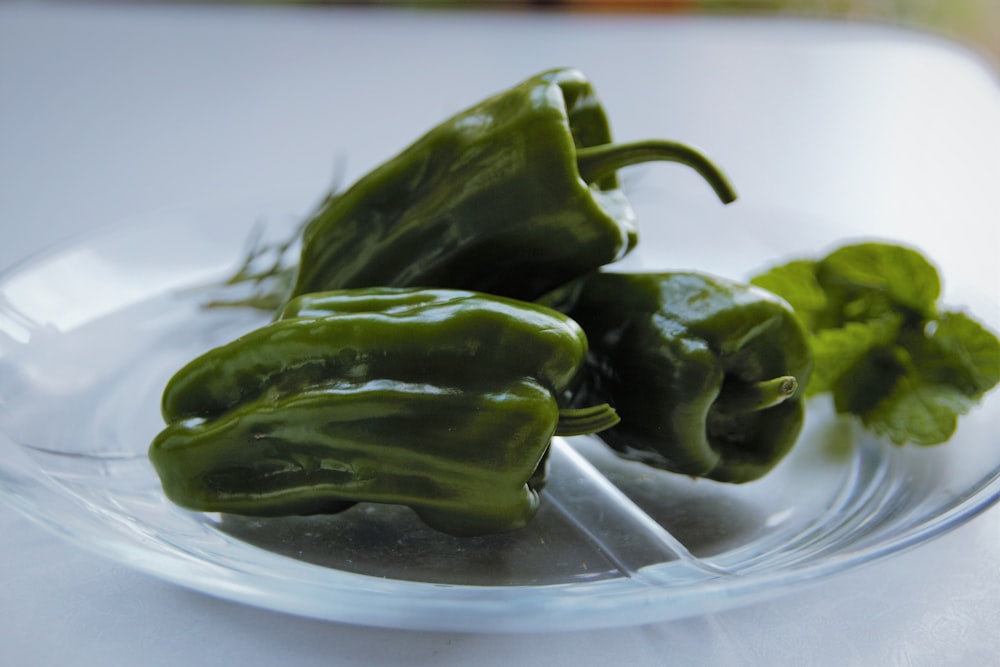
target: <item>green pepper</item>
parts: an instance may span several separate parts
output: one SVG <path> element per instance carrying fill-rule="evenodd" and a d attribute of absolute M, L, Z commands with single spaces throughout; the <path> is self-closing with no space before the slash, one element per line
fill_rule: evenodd
<path fill-rule="evenodd" d="M 618 421 L 608 406 L 560 410 L 557 400 L 573 380 L 586 355 L 587 340 L 578 326 L 564 315 L 538 305 L 464 291 L 375 288 L 303 295 L 288 303 L 274 321 L 193 360 L 174 375 L 163 392 L 162 410 L 167 426 L 155 438 L 148 452 L 169 499 L 189 509 L 261 516 L 336 513 L 362 501 L 408 505 L 430 526 L 454 535 L 503 532 L 524 525 L 537 510 L 541 468 L 552 435 L 590 433 Z"/>
<path fill-rule="evenodd" d="M 755 287 L 699 273 L 681 272 L 655 274 L 591 273 L 547 295 L 540 301 L 569 315 L 583 327 L 590 344 L 583 380 L 575 390 L 576 401 L 608 401 L 621 416 L 621 423 L 598 436 L 625 458 L 642 461 L 656 467 L 693 476 L 735 483 L 755 480 L 771 470 L 793 446 L 803 422 L 802 394 L 813 364 L 805 332 L 789 306 L 779 297 Z"/>
<path fill-rule="evenodd" d="M 341 193 L 331 195 L 305 227 L 294 294 L 375 286 L 443 287 L 472 290 L 531 300 L 571 279 L 623 257 L 637 242 L 634 212 L 620 188 L 616 170 L 628 165 L 654 160 L 683 162 L 701 173 L 725 203 L 736 197 L 721 172 L 698 150 L 675 142 L 656 140 L 613 145 L 607 117 L 589 81 L 575 69 L 546 71 L 445 121 Z"/>

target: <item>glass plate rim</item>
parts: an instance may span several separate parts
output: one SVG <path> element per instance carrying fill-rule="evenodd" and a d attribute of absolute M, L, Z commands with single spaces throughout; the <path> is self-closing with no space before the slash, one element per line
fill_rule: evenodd
<path fill-rule="evenodd" d="M 353 605 L 315 601 L 303 606 L 303 598 L 276 591 L 273 586 L 255 586 L 236 570 L 227 570 L 236 575 L 219 580 L 189 566 L 220 568 L 219 563 L 193 562 L 163 569 L 164 563 L 176 565 L 177 556 L 124 538 L 121 533 L 76 532 L 50 514 L 32 491 L 40 489 L 57 495 L 69 493 L 32 470 L 19 470 L 6 453 L 7 446 L 0 448 L 0 470 L 13 473 L 12 477 L 0 476 L 0 496 L 19 513 L 74 545 L 153 577 L 218 598 L 280 612 L 327 621 L 396 629 L 471 632 L 542 632 L 593 629 L 647 624 L 752 604 L 901 553 L 954 530 L 1000 502 L 1000 469 L 993 470 L 973 492 L 942 512 L 924 518 L 906 531 L 861 547 L 784 569 L 757 571 L 687 585 L 667 587 L 627 578 L 542 585 L 493 586 L 389 580 L 396 591 L 382 590 L 387 582 L 372 575 L 333 570 L 285 558 L 295 573 L 322 569 L 332 581 L 327 586 L 355 601 Z M 134 220 L 104 224 L 91 231 L 74 235 L 29 254 L 0 270 L 0 284 L 45 258 L 107 234 L 139 227 Z M 384 605 L 372 613 L 370 596 L 385 597 L 401 589 L 415 594 L 416 605 Z M 267 582 L 316 585 L 309 577 L 289 576 L 289 570 L 269 575 Z M 425 611 L 450 611 L 458 604 L 462 612 L 444 621 L 429 614 L 405 613 L 418 607 Z M 0 431 L 0 442 L 16 449 L 24 446 Z M 634 603 L 631 607 L 613 606 L 624 601 Z M 515 596 L 528 592 L 532 595 L 514 600 Z"/>
<path fill-rule="evenodd" d="M 247 574 L 206 561 L 163 569 L 163 565 L 175 564 L 179 557 L 124 538 L 115 530 L 110 538 L 94 531 L 79 533 L 51 516 L 41 504 L 17 493 L 16 485 L 0 483 L 0 494 L 8 505 L 49 532 L 78 547 L 149 576 L 220 599 L 287 614 L 332 622 L 400 630 L 505 633 L 535 633 L 573 631 L 642 625 L 741 607 L 784 595 L 904 553 L 955 530 L 1000 503 L 1000 471 L 995 471 L 987 482 L 961 502 L 898 535 L 854 550 L 789 568 L 734 575 L 683 586 L 661 586 L 626 578 L 564 584 L 499 586 L 383 580 L 372 575 L 330 570 L 321 566 L 286 559 L 295 572 L 269 573 L 266 586 L 252 586 L 260 573 Z M 317 581 L 296 574 L 322 570 L 329 590 L 350 597 L 351 604 L 316 601 L 303 606 L 303 599 L 314 598 L 275 589 L 288 584 L 315 586 Z M 399 592 L 416 593 L 416 604 L 385 604 Z M 447 622 L 429 612 L 453 612 L 457 607 L 461 614 L 448 616 Z M 0 457 L 0 470 L 9 469 L 8 457 Z M 224 578 L 214 576 L 220 569 L 236 575 Z M 58 495 L 44 480 L 32 479 Z M 426 613 L 412 614 L 416 607 Z M 516 601 L 516 610 L 507 606 Z"/>

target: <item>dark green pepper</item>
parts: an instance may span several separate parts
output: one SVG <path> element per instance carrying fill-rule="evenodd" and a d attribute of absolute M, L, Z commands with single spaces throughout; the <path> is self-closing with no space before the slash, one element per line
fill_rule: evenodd
<path fill-rule="evenodd" d="M 189 509 L 264 516 L 338 512 L 360 501 L 410 505 L 427 524 L 450 534 L 503 532 L 526 524 L 538 507 L 539 468 L 553 434 L 593 432 L 618 421 L 608 406 L 561 410 L 557 402 L 577 373 L 586 353 L 586 338 L 578 326 L 564 315 L 538 305 L 462 291 L 377 289 L 307 294 L 289 302 L 274 321 L 196 359 L 175 374 L 163 393 L 162 410 L 167 426 L 153 441 L 149 454 L 169 499 Z"/>
<path fill-rule="evenodd" d="M 577 70 L 559 69 L 542 73 L 445 121 L 345 191 L 329 197 L 305 228 L 294 294 L 374 286 L 446 287 L 479 291 L 531 300 L 571 279 L 623 257 L 637 242 L 634 213 L 618 184 L 616 169 L 654 159 L 686 163 L 705 177 L 724 202 L 736 198 L 724 175 L 703 155 L 687 145 L 657 140 L 614 146 L 607 119 L 589 81 Z"/>
<path fill-rule="evenodd" d="M 595 273 L 579 279 L 542 298 L 541 302 L 565 312 L 584 328 L 590 344 L 584 379 L 576 391 L 576 401 L 608 401 L 621 415 L 621 423 L 598 436 L 625 457 L 676 472 L 728 482 L 750 482 L 772 469 L 794 445 L 803 421 L 802 391 L 811 373 L 812 359 L 804 330 L 787 303 L 763 289 L 702 274 L 684 272 L 653 274 Z"/>

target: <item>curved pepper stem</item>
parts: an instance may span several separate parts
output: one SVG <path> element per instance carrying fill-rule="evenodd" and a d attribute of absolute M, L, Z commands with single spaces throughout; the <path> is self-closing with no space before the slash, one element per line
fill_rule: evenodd
<path fill-rule="evenodd" d="M 562 436 L 570 436 L 594 434 L 607 429 L 619 423 L 620 418 L 616 411 L 607 403 L 597 405 L 585 408 L 560 410 L 555 435 Z"/>
<path fill-rule="evenodd" d="M 729 383 L 724 385 L 713 407 L 718 411 L 732 414 L 758 411 L 773 407 L 785 401 L 794 395 L 798 387 L 798 380 L 793 376 L 780 376 L 775 378 L 755 383 Z"/>
<path fill-rule="evenodd" d="M 722 202 L 726 204 L 736 201 L 737 195 L 727 178 L 703 153 L 688 145 L 666 140 L 648 140 L 623 144 L 608 144 L 579 148 L 577 152 L 578 171 L 585 182 L 592 183 L 624 167 L 651 161 L 664 161 L 681 163 L 693 168 L 708 182 Z"/>

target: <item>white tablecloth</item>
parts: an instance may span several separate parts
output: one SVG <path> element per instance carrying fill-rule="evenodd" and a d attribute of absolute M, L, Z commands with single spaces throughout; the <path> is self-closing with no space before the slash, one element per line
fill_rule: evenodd
<path fill-rule="evenodd" d="M 665 134 L 701 145 L 726 166 L 741 190 L 774 208 L 862 231 L 873 218 L 898 218 L 900 236 L 928 234 L 950 219 L 996 226 L 995 192 L 1000 174 L 1000 103 L 996 76 L 971 53 L 935 38 L 883 27 L 786 21 L 622 16 L 219 6 L 13 4 L 0 5 L 0 264 L 5 266 L 49 244 L 102 224 L 165 208 L 233 199 L 263 188 L 316 195 L 331 182 L 337 156 L 346 156 L 346 174 L 356 176 L 413 139 L 445 115 L 545 67 L 577 65 L 594 79 L 626 139 Z M 537 635 L 422 633 L 338 625 L 251 608 L 184 590 L 82 550 L 0 504 L 0 665 L 481 665 L 992 665 L 1000 649 L 1000 507 L 914 550 L 748 607 L 651 626 L 587 632 Z M 662 107 L 655 125 L 632 108 Z M 958 241 L 939 245 L 949 262 L 962 250 Z"/>

